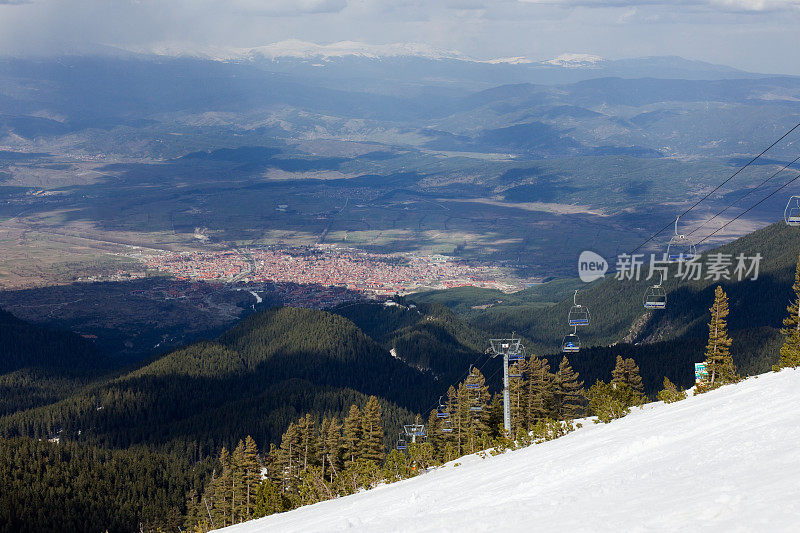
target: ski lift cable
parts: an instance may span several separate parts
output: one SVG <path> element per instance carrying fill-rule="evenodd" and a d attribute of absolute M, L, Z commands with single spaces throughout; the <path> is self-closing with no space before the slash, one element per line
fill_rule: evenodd
<path fill-rule="evenodd" d="M 475 363 L 477 363 L 480 358 L 488 354 L 485 352 L 477 356 L 468 367 L 469 369 L 459 378 L 454 382 L 448 385 L 447 390 L 451 386 L 456 385 L 470 376 L 472 368 L 476 368 L 480 372 L 486 364 L 492 358 L 487 358 L 484 362 L 480 367 L 475 367 Z M 440 405 L 438 400 L 429 407 L 422 413 L 428 413 Z M 489 381 L 499 372 L 499 368 L 492 373 L 490 377 L 484 379 L 484 383 Z"/>
<path fill-rule="evenodd" d="M 489 361 L 492 358 L 488 358 L 478 367 L 474 364 L 483 356 L 488 354 L 484 352 L 481 354 L 470 364 L 469 369 L 463 376 L 463 377 L 448 385 L 448 388 L 459 383 L 470 376 L 473 368 L 477 369 L 480 372 Z M 438 401 L 428 409 L 427 412 L 430 412 L 434 407 L 438 407 L 439 404 Z M 490 380 L 484 376 L 484 383 Z"/>
<path fill-rule="evenodd" d="M 686 215 L 701 203 L 721 188 L 748 167 L 760 158 L 768 151 L 784 139 L 800 126 L 800 121 L 775 141 L 731 175 L 704 196 L 698 200 L 690 207 L 648 238 L 631 251 L 629 255 L 632 255 L 664 231 L 672 227 L 676 220 Z"/>
<path fill-rule="evenodd" d="M 786 170 L 800 159 L 800 155 L 794 159 L 794 160 L 787 164 L 764 180 L 757 186 L 753 188 L 726 207 L 718 212 L 688 234 L 690 236 L 702 228 L 725 212 L 732 207 L 762 187 L 771 180 Z"/>
<path fill-rule="evenodd" d="M 447 386 L 447 391 L 452 386 L 454 386 L 468 378 L 470 376 L 472 368 L 478 368 L 474 366 L 482 356 L 483 357 L 487 353 L 482 353 L 476 357 L 469 366 L 467 371 L 463 374 L 459 375 L 462 376 L 452 383 Z M 438 408 L 439 404 L 438 400 L 428 407 L 423 413 L 430 413 L 434 408 Z M 478 370 L 480 371 L 489 359 L 488 357 L 486 362 L 484 362 Z"/>
<path fill-rule="evenodd" d="M 698 242 L 700 244 L 719 232 L 732 223 L 740 218 L 748 212 L 773 196 L 786 187 L 800 178 L 800 172 L 796 176 L 773 191 L 768 195 L 744 211 Z"/>

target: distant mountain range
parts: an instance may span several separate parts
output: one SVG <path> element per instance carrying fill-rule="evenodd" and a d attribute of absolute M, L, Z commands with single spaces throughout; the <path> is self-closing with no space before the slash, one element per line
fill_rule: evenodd
<path fill-rule="evenodd" d="M 253 60 L 266 59 L 274 61 L 291 59 L 331 61 L 338 58 L 353 57 L 375 60 L 381 60 L 400 57 L 434 60 L 455 60 L 474 63 L 526 65 L 536 67 L 589 68 L 596 69 L 615 68 L 621 65 L 633 66 L 637 64 L 653 63 L 663 67 L 674 66 L 695 70 L 709 70 L 744 73 L 739 70 L 730 67 L 686 59 L 675 56 L 661 56 L 611 60 L 592 54 L 567 52 L 551 59 L 537 60 L 522 56 L 494 58 L 475 58 L 455 50 L 438 48 L 424 43 L 391 43 L 378 45 L 354 41 L 344 41 L 322 44 L 294 39 L 290 39 L 261 46 L 243 48 L 229 47 L 200 46 L 184 43 L 162 43 L 147 49 L 132 49 L 138 53 L 175 57 L 191 57 L 224 61 L 235 60 Z"/>
<path fill-rule="evenodd" d="M 63 53 L 64 56 L 91 56 L 125 58 L 186 58 L 224 62 L 245 62 L 259 65 L 270 70 L 297 72 L 305 69 L 318 71 L 330 66 L 340 70 L 355 69 L 351 74 L 386 76 L 421 77 L 429 82 L 433 81 L 433 72 L 452 83 L 453 78 L 474 81 L 491 79 L 493 84 L 528 82 L 533 83 L 569 83 L 601 77 L 606 77 L 711 80 L 757 77 L 764 76 L 726 66 L 674 56 L 658 56 L 617 59 L 608 59 L 589 53 L 566 52 L 550 59 L 536 59 L 524 56 L 476 58 L 455 50 L 438 48 L 424 43 L 409 42 L 378 44 L 350 41 L 323 44 L 293 39 L 252 47 L 227 47 L 203 45 L 181 42 L 165 42 L 146 48 L 134 48 L 126 49 L 103 45 L 77 45 Z"/>
<path fill-rule="evenodd" d="M 660 56 L 611 60 L 587 53 L 564 53 L 552 59 L 537 60 L 522 56 L 495 58 L 474 58 L 457 51 L 437 48 L 421 43 L 395 43 L 379 45 L 350 41 L 322 44 L 292 39 L 250 48 L 199 47 L 178 43 L 167 43 L 136 52 L 171 57 L 188 57 L 221 61 L 239 61 L 298 64 L 305 64 L 316 69 L 330 65 L 339 67 L 357 64 L 383 65 L 389 67 L 400 61 L 408 70 L 412 65 L 430 62 L 435 62 L 437 68 L 477 70 L 511 77 L 500 81 L 510 83 L 525 81 L 541 83 L 565 83 L 600 77 L 616 76 L 630 78 L 644 77 L 694 79 L 717 79 L 751 77 L 753 74 L 725 66 L 673 56 Z"/>

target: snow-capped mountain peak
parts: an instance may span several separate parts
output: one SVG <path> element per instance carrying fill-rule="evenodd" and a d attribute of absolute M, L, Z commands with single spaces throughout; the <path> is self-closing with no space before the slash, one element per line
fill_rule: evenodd
<path fill-rule="evenodd" d="M 395 43 L 376 45 L 353 41 L 343 41 L 327 44 L 321 44 L 293 39 L 278 42 L 250 49 L 250 53 L 255 56 L 261 56 L 268 59 L 289 58 L 301 59 L 320 58 L 325 59 L 337 57 L 353 56 L 373 59 L 408 56 L 419 57 L 430 59 L 468 59 L 458 51 L 439 49 L 423 43 Z"/>
<path fill-rule="evenodd" d="M 552 59 L 544 61 L 541 63 L 568 68 L 592 68 L 605 61 L 605 59 L 599 56 L 589 54 L 573 53 L 564 53 Z"/>
<path fill-rule="evenodd" d="M 471 59 L 458 51 L 441 49 L 422 43 L 405 43 L 371 44 L 354 41 L 341 41 L 328 44 L 322 44 L 296 39 L 290 39 L 261 46 L 246 48 L 222 47 L 197 47 L 187 43 L 162 43 L 147 50 L 155 55 L 196 57 L 221 61 L 265 59 L 274 61 L 282 58 L 300 60 L 328 60 L 332 58 L 355 57 L 374 59 L 393 57 L 419 57 L 429 59 L 450 59 L 469 60 Z"/>
<path fill-rule="evenodd" d="M 307 61 L 311 60 L 324 62 L 337 58 L 351 57 L 377 60 L 385 58 L 412 57 L 434 60 L 450 59 L 476 63 L 518 65 L 533 64 L 537 62 L 524 56 L 519 56 L 479 59 L 471 57 L 456 50 L 438 48 L 425 43 L 411 42 L 401 42 L 382 44 L 373 44 L 355 41 L 341 41 L 323 44 L 297 39 L 289 39 L 260 46 L 243 48 L 206 46 L 197 46 L 190 43 L 170 42 L 161 43 L 145 50 L 134 51 L 174 57 L 194 57 L 219 61 L 256 60 L 278 61 L 282 59 Z M 577 53 L 564 53 L 555 58 L 540 62 L 537 64 L 569 68 L 596 68 L 606 60 L 596 55 Z"/>
<path fill-rule="evenodd" d="M 484 60 L 480 60 L 477 62 L 492 64 L 513 64 L 511 65 L 528 64 L 533 63 L 533 61 L 523 56 L 518 56 L 516 57 L 511 57 L 499 58 Z"/>

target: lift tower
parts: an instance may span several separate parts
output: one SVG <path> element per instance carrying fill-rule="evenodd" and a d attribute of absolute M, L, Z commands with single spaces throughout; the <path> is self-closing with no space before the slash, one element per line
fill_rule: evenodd
<path fill-rule="evenodd" d="M 504 428 L 507 434 L 510 434 L 511 430 L 510 403 L 509 378 L 509 359 L 513 357 L 516 361 L 524 357 L 524 348 L 521 344 L 520 339 L 515 337 L 512 332 L 512 337 L 507 339 L 490 339 L 490 347 L 489 352 L 493 358 L 501 354 L 503 357 L 503 370 L 504 368 L 503 380 L 504 390 L 503 395 L 504 417 Z"/>

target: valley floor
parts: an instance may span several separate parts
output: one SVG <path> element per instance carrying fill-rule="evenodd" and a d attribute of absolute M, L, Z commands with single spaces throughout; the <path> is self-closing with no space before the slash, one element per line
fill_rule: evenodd
<path fill-rule="evenodd" d="M 560 439 L 494 457 L 468 456 L 424 475 L 362 493 L 313 505 L 225 529 L 234 533 L 282 531 L 535 531 L 800 531 L 800 503 L 797 486 L 800 469 L 800 369 L 766 374 L 670 405 L 653 403 L 605 426 L 585 421 L 582 428 Z"/>

